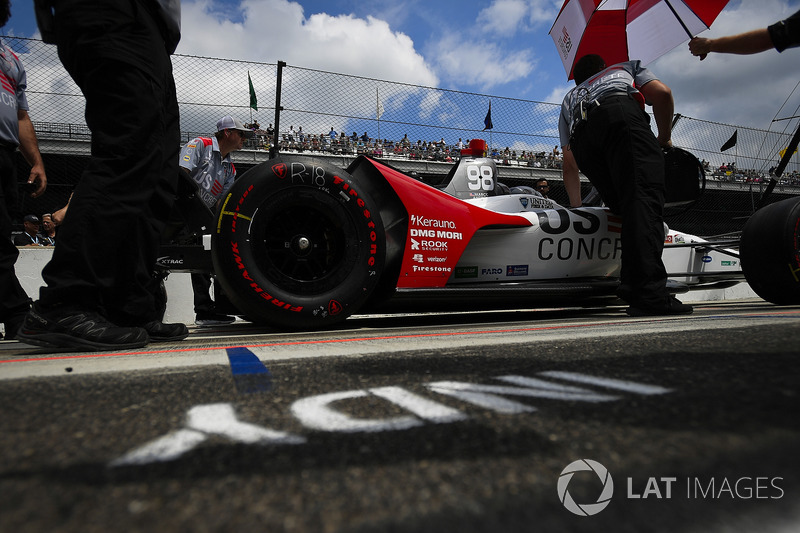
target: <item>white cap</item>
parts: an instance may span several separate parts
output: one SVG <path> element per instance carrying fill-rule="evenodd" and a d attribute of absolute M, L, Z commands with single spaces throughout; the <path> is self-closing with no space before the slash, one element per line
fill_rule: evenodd
<path fill-rule="evenodd" d="M 218 120 L 216 126 L 218 131 L 222 131 L 226 129 L 232 129 L 240 131 L 248 138 L 253 136 L 253 131 L 249 129 L 244 127 L 243 123 L 237 119 L 233 118 L 233 117 L 229 115 Z"/>

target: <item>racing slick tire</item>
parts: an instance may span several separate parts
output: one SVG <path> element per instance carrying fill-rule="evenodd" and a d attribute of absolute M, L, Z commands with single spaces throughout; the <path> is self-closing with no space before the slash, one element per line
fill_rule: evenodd
<path fill-rule="evenodd" d="M 356 182 L 347 172 L 324 163 L 277 158 L 254 167 L 235 181 L 217 215 L 217 226 L 212 236 L 212 255 L 215 272 L 232 303 L 252 320 L 285 329 L 319 329 L 341 322 L 361 307 L 376 286 L 384 268 L 386 246 L 384 228 L 377 208 L 370 195 L 369 183 Z"/>
<path fill-rule="evenodd" d="M 740 248 L 740 257 L 745 277 L 756 294 L 765 300 L 778 305 L 800 304 L 800 198 L 790 198 L 767 206 L 755 212 L 746 223 L 741 237 Z"/>

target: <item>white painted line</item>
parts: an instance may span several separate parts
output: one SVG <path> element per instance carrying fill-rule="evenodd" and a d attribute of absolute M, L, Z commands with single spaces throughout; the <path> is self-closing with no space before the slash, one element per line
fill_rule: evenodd
<path fill-rule="evenodd" d="M 400 387 L 388 386 L 390 387 L 375 388 L 369 389 L 370 393 L 383 398 L 397 405 L 430 422 L 437 423 L 446 423 L 464 420 L 468 418 L 464 413 L 439 403 L 422 397 L 412 393 Z"/>
<path fill-rule="evenodd" d="M 562 371 L 546 371 L 538 373 L 538 375 L 560 379 L 577 383 L 592 385 L 608 388 L 621 391 L 644 395 L 650 395 L 665 394 L 673 391 L 663 387 L 609 378 L 596 377 L 578 373 Z"/>
<path fill-rule="evenodd" d="M 540 397 L 565 400 L 588 401 L 610 401 L 619 399 L 618 397 L 603 394 L 583 388 L 559 384 L 530 377 L 510 375 L 512 376 L 501 376 L 494 378 L 502 381 L 516 385 L 542 391 Z M 553 393 L 551 395 L 545 395 L 545 391 Z"/>
<path fill-rule="evenodd" d="M 434 392 L 453 397 L 465 402 L 494 411 L 501 414 L 518 414 L 538 411 L 535 407 L 509 400 L 498 395 L 506 394 L 510 395 L 519 394 L 520 389 L 515 387 L 491 386 L 449 381 L 428 383 L 427 388 Z"/>
<path fill-rule="evenodd" d="M 600 402 L 618 400 L 618 397 L 598 393 L 585 389 L 555 384 L 534 378 L 519 376 L 500 376 L 495 379 L 521 386 L 517 387 L 473 384 L 469 383 L 447 381 L 431 383 L 427 388 L 438 393 L 448 395 L 484 408 L 490 409 L 502 414 L 512 414 L 535 411 L 536 409 L 528 405 L 506 399 L 500 396 L 517 396 L 567 401 Z"/>
<path fill-rule="evenodd" d="M 338 411 L 331 407 L 332 403 L 339 401 L 366 397 L 370 394 L 364 390 L 352 390 L 319 395 L 301 399 L 293 403 L 291 407 L 292 414 L 306 427 L 313 430 L 350 433 L 355 432 L 376 432 L 408 429 L 424 425 L 423 421 L 413 416 L 403 416 L 380 419 L 368 419 L 356 418 Z"/>
<path fill-rule="evenodd" d="M 201 432 L 185 429 L 181 429 L 169 433 L 163 436 L 129 452 L 121 457 L 109 463 L 109 467 L 116 467 L 134 465 L 142 465 L 157 462 L 164 462 L 176 459 L 205 440 L 209 437 Z"/>
<path fill-rule="evenodd" d="M 249 444 L 301 444 L 306 442 L 304 438 L 279 431 L 267 429 L 256 425 L 239 421 L 231 404 L 222 403 L 218 404 L 210 404 L 193 407 L 187 414 L 187 427 L 207 434 L 215 434 L 224 436 L 234 441 Z"/>

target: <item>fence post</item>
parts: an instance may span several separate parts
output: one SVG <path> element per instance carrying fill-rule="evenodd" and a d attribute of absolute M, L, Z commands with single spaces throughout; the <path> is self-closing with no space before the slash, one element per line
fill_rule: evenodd
<path fill-rule="evenodd" d="M 270 159 L 274 158 L 278 155 L 279 149 L 278 147 L 280 127 L 280 114 L 283 109 L 281 105 L 282 73 L 283 69 L 286 65 L 286 62 L 282 61 L 278 61 L 277 65 L 276 98 L 275 106 L 274 127 L 272 147 L 270 149 Z"/>

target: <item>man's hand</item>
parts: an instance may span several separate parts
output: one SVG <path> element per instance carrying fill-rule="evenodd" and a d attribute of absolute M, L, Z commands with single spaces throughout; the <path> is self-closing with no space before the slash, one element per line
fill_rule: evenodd
<path fill-rule="evenodd" d="M 20 143 L 19 148 L 24 158 L 31 166 L 31 171 L 27 183 L 30 184 L 38 184 L 30 196 L 35 198 L 44 193 L 47 186 L 47 179 L 34 128 L 27 110 L 18 110 L 19 134 Z"/>
<path fill-rule="evenodd" d="M 707 55 L 711 50 L 711 43 L 710 39 L 698 37 L 695 37 L 690 40 L 689 45 L 689 49 L 692 54 L 696 56 L 699 56 L 701 61 L 705 59 Z"/>
<path fill-rule="evenodd" d="M 45 192 L 47 185 L 47 180 L 43 165 L 38 165 L 31 168 L 31 172 L 27 181 L 28 185 L 36 184 L 36 187 L 30 195 L 33 198 L 37 198 Z"/>

